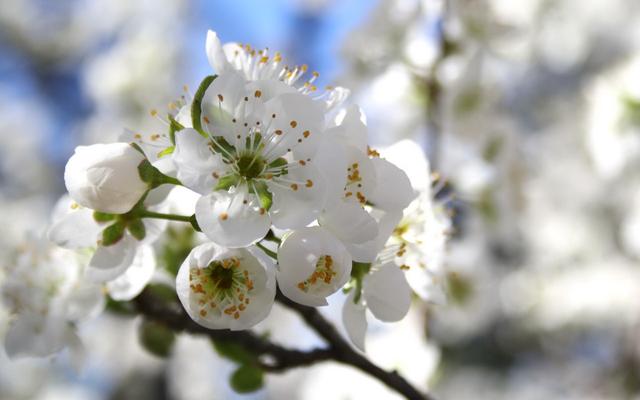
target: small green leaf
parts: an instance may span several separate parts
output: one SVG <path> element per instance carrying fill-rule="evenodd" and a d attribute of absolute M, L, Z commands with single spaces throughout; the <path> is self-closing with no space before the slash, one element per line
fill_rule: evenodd
<path fill-rule="evenodd" d="M 164 156 L 172 154 L 175 150 L 175 146 L 170 146 L 161 151 L 157 154 L 157 157 L 160 158 L 164 157 Z"/>
<path fill-rule="evenodd" d="M 146 235 L 146 229 L 144 224 L 142 220 L 140 219 L 134 219 L 129 221 L 127 225 L 127 229 L 131 234 L 133 237 L 140 241 L 144 239 Z"/>
<path fill-rule="evenodd" d="M 169 137 L 172 144 L 175 145 L 175 133 L 185 128 L 185 127 L 176 120 L 173 116 L 169 114 L 168 116 L 169 124 Z"/>
<path fill-rule="evenodd" d="M 252 191 L 257 195 L 261 205 L 261 207 L 268 211 L 271 207 L 273 202 L 272 193 L 268 190 L 268 186 L 263 182 L 258 182 L 252 185 Z"/>
<path fill-rule="evenodd" d="M 212 340 L 213 346 L 218 354 L 223 357 L 235 362 L 241 365 L 255 363 L 255 356 L 250 352 L 245 349 L 242 345 L 232 342 L 228 341 Z"/>
<path fill-rule="evenodd" d="M 138 315 L 137 311 L 134 306 L 131 302 L 123 301 L 116 301 L 111 298 L 107 296 L 106 305 L 107 310 L 116 314 L 124 316 L 133 316 Z"/>
<path fill-rule="evenodd" d="M 152 295 L 160 301 L 171 302 L 177 302 L 178 298 L 175 290 L 176 289 L 164 284 L 150 284 L 144 289 L 152 293 Z"/>
<path fill-rule="evenodd" d="M 140 342 L 146 350 L 155 355 L 163 358 L 168 356 L 175 341 L 175 333 L 165 326 L 154 321 L 144 320 L 139 329 L 139 336 Z"/>
<path fill-rule="evenodd" d="M 363 279 L 369 272 L 371 268 L 371 263 L 352 262 L 352 269 L 351 273 L 352 281 L 351 285 L 355 288 L 354 303 L 359 303 L 362 292 Z"/>
<path fill-rule="evenodd" d="M 215 190 L 228 190 L 230 187 L 238 185 L 240 177 L 238 175 L 232 174 L 231 175 L 227 175 L 222 177 L 219 179 L 217 184 L 214 189 Z"/>
<path fill-rule="evenodd" d="M 114 220 L 116 217 L 116 215 L 97 211 L 94 211 L 93 216 L 94 220 L 97 222 L 106 222 Z"/>
<path fill-rule="evenodd" d="M 122 239 L 125 231 L 125 224 L 122 222 L 116 222 L 103 230 L 102 235 L 102 246 L 109 246 L 115 244 Z"/>
<path fill-rule="evenodd" d="M 251 365 L 242 365 L 233 373 L 230 380 L 231 386 L 237 393 L 250 393 L 258 390 L 264 385 L 264 375 L 261 369 Z"/>
<path fill-rule="evenodd" d="M 201 118 L 202 110 L 202 100 L 205 94 L 207 89 L 215 79 L 218 76 L 214 75 L 209 75 L 203 79 L 198 88 L 194 96 L 191 107 L 191 111 L 192 125 L 195 130 L 205 137 L 207 137 L 202 128 Z"/>
<path fill-rule="evenodd" d="M 145 153 L 144 152 L 140 146 L 137 143 L 133 142 L 128 144 L 131 146 L 140 153 L 146 157 Z"/>

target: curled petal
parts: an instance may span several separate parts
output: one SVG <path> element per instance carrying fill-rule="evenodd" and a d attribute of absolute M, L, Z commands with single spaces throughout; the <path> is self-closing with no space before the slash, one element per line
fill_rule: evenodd
<path fill-rule="evenodd" d="M 278 251 L 278 257 L 279 269 L 277 275 L 279 286 L 285 296 L 298 303 L 310 306 L 321 306 L 327 304 L 326 297 L 343 287 L 350 277 L 352 260 L 344 245 L 326 230 L 320 227 L 307 227 L 294 232 L 285 239 Z"/>
<path fill-rule="evenodd" d="M 138 250 L 134 259 L 130 267 L 121 275 L 114 280 L 107 282 L 106 286 L 109 293 L 110 297 L 117 301 L 127 301 L 132 299 L 140 293 L 151 279 L 156 267 L 156 261 L 154 252 L 152 246 L 141 246 Z"/>
<path fill-rule="evenodd" d="M 124 235 L 122 239 L 113 245 L 107 246 L 98 246 L 89 263 L 85 272 L 86 279 L 91 282 L 104 282 L 112 280 L 124 273 L 133 261 L 136 253 L 136 240 L 128 235 Z"/>
<path fill-rule="evenodd" d="M 354 301 L 355 291 L 352 291 L 346 299 L 342 311 L 342 320 L 348 335 L 353 344 L 360 350 L 364 352 L 365 350 L 365 337 L 368 324 L 366 320 L 366 308 L 361 301 L 356 304 Z"/>
<path fill-rule="evenodd" d="M 401 320 L 407 313 L 409 309 L 411 300 L 411 290 L 403 272 L 398 266 L 392 263 L 388 263 L 381 266 L 365 277 L 363 284 L 363 295 L 366 301 L 367 306 L 378 320 L 389 322 L 393 322 Z"/>

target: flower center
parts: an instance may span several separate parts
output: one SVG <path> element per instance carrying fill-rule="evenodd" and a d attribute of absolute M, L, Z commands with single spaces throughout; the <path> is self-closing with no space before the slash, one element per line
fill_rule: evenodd
<path fill-rule="evenodd" d="M 195 295 L 198 304 L 200 308 L 199 314 L 204 317 L 213 312 L 219 316 L 225 314 L 237 320 L 250 302 L 250 292 L 254 289 L 253 282 L 250 278 L 248 271 L 242 269 L 240 259 L 235 256 L 221 260 L 214 260 L 206 268 L 191 268 L 189 277 L 191 290 Z"/>
<path fill-rule="evenodd" d="M 337 273 L 333 268 L 334 264 L 332 257 L 329 255 L 324 255 L 319 258 L 316 264 L 316 267 L 312 274 L 305 280 L 297 284 L 297 287 L 301 290 L 306 293 L 311 289 L 317 289 L 314 291 L 319 292 L 328 287 Z"/>
<path fill-rule="evenodd" d="M 236 165 L 238 168 L 239 174 L 248 180 L 256 178 L 260 176 L 264 169 L 266 164 L 264 160 L 258 155 L 254 153 L 245 153 L 236 161 Z"/>

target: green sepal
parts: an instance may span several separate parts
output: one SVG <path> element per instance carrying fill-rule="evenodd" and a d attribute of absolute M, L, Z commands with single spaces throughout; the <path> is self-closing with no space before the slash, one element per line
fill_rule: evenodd
<path fill-rule="evenodd" d="M 177 179 L 166 175 L 161 172 L 155 167 L 145 158 L 138 166 L 138 170 L 140 177 L 144 182 L 148 183 L 151 189 L 155 188 L 163 184 L 168 184 L 181 185 L 181 182 Z"/>
<path fill-rule="evenodd" d="M 264 385 L 264 374 L 261 369 L 252 365 L 246 364 L 241 366 L 231 375 L 230 382 L 231 386 L 237 393 L 250 393 L 259 390 Z"/>
<path fill-rule="evenodd" d="M 125 231 L 126 223 L 119 221 L 109 226 L 102 231 L 102 239 L 101 244 L 104 246 L 109 246 L 115 244 L 122 239 Z"/>
<path fill-rule="evenodd" d="M 135 307 L 131 302 L 125 301 L 117 301 L 112 299 L 111 297 L 107 296 L 106 301 L 106 310 L 115 314 L 123 316 L 137 316 L 138 313 Z"/>
<path fill-rule="evenodd" d="M 133 142 L 132 142 L 128 144 L 144 156 L 146 157 L 146 156 L 143 150 L 137 143 Z"/>
<path fill-rule="evenodd" d="M 161 151 L 157 154 L 157 157 L 160 158 L 164 157 L 164 156 L 172 154 L 175 150 L 175 146 L 170 146 Z"/>
<path fill-rule="evenodd" d="M 134 219 L 127 222 L 127 229 L 131 235 L 135 238 L 140 241 L 144 239 L 146 235 L 146 229 L 142 219 Z"/>
<path fill-rule="evenodd" d="M 203 131 L 202 126 L 201 116 L 202 112 L 202 100 L 208 88 L 215 79 L 216 79 L 217 75 L 209 75 L 203 79 L 198 88 L 194 96 L 191 107 L 191 111 L 192 125 L 195 130 L 205 137 L 207 137 L 206 133 Z"/>
<path fill-rule="evenodd" d="M 230 187 L 238 185 L 240 178 L 238 175 L 232 174 L 231 175 L 227 175 L 222 177 L 218 180 L 217 184 L 214 189 L 215 190 L 228 190 Z"/>
<path fill-rule="evenodd" d="M 351 275 L 353 283 L 352 284 L 355 290 L 354 299 L 354 303 L 359 303 L 362 294 L 363 280 L 366 275 L 370 272 L 371 267 L 371 263 L 352 262 L 352 266 Z"/>
<path fill-rule="evenodd" d="M 116 215 L 97 211 L 94 211 L 93 216 L 94 220 L 97 222 L 108 222 L 114 220 L 116 217 Z"/>
<path fill-rule="evenodd" d="M 178 302 L 178 299 L 175 288 L 173 288 L 165 284 L 156 283 L 156 284 L 148 284 L 145 290 L 150 292 L 154 297 L 156 299 L 160 301 L 169 302 L 174 302 L 172 303 Z"/>
<path fill-rule="evenodd" d="M 168 116 L 169 124 L 169 137 L 172 144 L 175 145 L 175 133 L 179 131 L 185 129 L 185 127 L 176 120 L 173 116 L 169 114 Z"/>
<path fill-rule="evenodd" d="M 273 202 L 273 198 L 272 194 L 268 189 L 268 187 L 265 182 L 257 182 L 252 185 L 251 193 L 252 192 L 257 195 L 261 205 L 261 207 L 268 211 L 271 207 Z"/>
<path fill-rule="evenodd" d="M 159 258 L 164 267 L 172 276 L 176 276 L 181 265 L 195 245 L 195 230 L 185 227 L 176 228 L 170 225 L 166 231 L 166 239 L 162 243 Z"/>
<path fill-rule="evenodd" d="M 144 348 L 152 354 L 164 358 L 168 356 L 175 341 L 175 333 L 164 325 L 158 323 L 153 321 L 143 320 L 139 328 L 139 339 Z"/>

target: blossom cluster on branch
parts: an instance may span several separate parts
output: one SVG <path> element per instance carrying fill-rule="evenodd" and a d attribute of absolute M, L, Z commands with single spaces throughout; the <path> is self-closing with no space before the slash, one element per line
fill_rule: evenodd
<path fill-rule="evenodd" d="M 172 220 L 196 231 L 201 239 L 175 272 L 175 291 L 186 312 L 197 323 L 209 329 L 247 330 L 269 316 L 278 287 L 284 296 L 301 305 L 316 307 L 327 305 L 327 297 L 341 290 L 349 294 L 343 308 L 343 323 L 354 346 L 364 351 L 367 326 L 366 309 L 380 321 L 400 321 L 409 310 L 413 293 L 425 301 L 444 302 L 442 261 L 450 223 L 447 213 L 433 196 L 439 184 L 431 180 L 428 164 L 415 144 L 406 141 L 388 149 L 374 149 L 368 145 L 366 118 L 356 105 L 345 105 L 349 90 L 334 86 L 319 91 L 315 84 L 318 73 L 308 73 L 308 66 L 285 67 L 281 55 L 235 43 L 222 45 L 215 32 L 208 32 L 205 51 L 215 74 L 205 77 L 194 94 L 181 97 L 164 117 L 151 112 L 166 123 L 166 133 L 147 135 L 125 130 L 120 142 L 79 146 L 67 163 L 64 176 L 68 194 L 58 202 L 47 236 L 58 248 L 47 243 L 22 251 L 3 288 L 3 300 L 18 317 L 12 321 L 5 343 L 11 355 L 48 355 L 79 342 L 73 330 L 75 322 L 99 312 L 104 306 L 104 292 L 115 301 L 129 301 L 139 295 L 155 274 L 158 245 Z M 415 179 L 388 160 L 415 157 L 420 168 Z"/>

